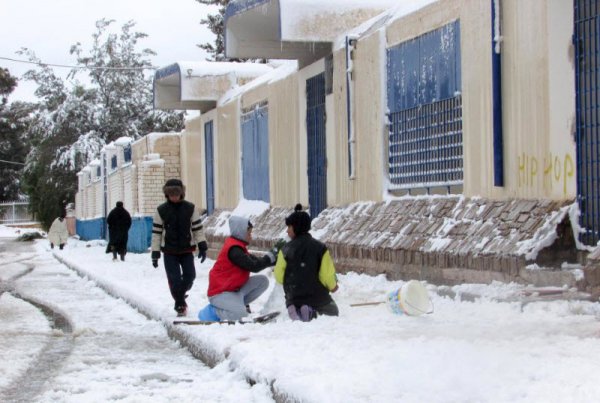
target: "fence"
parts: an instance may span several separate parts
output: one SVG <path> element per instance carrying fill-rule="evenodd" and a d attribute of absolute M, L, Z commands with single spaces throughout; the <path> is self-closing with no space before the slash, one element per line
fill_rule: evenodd
<path fill-rule="evenodd" d="M 29 202 L 25 201 L 12 201 L 10 202 L 4 202 L 0 203 L 0 224 L 10 224 L 28 222 L 35 221 L 35 217 L 29 212 Z"/>

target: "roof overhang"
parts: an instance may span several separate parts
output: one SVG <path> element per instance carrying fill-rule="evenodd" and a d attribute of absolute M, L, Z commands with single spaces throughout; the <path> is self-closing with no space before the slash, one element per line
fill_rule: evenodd
<path fill-rule="evenodd" d="M 333 43 L 338 36 L 367 20 L 397 5 L 398 0 L 234 0 L 228 4 L 225 14 L 225 53 L 228 58 L 255 58 L 299 60 L 302 65 L 320 59 L 331 52 Z"/>
<path fill-rule="evenodd" d="M 153 83 L 154 108 L 164 110 L 197 110 L 205 112 L 215 108 L 220 97 L 232 88 L 238 85 L 242 85 L 272 70 L 270 66 L 264 64 L 252 63 L 199 62 L 198 62 L 178 62 L 159 69 L 155 73 Z"/>

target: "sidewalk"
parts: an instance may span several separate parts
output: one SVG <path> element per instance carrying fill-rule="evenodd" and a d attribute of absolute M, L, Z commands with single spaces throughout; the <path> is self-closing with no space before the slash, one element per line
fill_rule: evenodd
<path fill-rule="evenodd" d="M 403 281 L 388 282 L 383 276 L 374 277 L 352 274 L 339 276 L 340 290 L 333 295 L 340 308 L 340 318 L 323 317 L 308 323 L 293 322 L 286 316 L 282 288 L 274 285 L 271 269 L 261 272 L 270 276 L 271 286 L 251 308 L 256 313 L 278 310 L 283 313 L 274 323 L 266 324 L 191 326 L 173 326 L 172 321 L 176 319 L 162 264 L 156 270 L 152 267 L 149 254 L 128 254 L 125 262 L 113 262 L 102 241 L 87 242 L 70 240 L 64 251 L 47 251 L 83 276 L 87 276 L 111 294 L 123 299 L 146 315 L 164 323 L 173 337 L 188 347 L 193 354 L 211 366 L 224 361 L 252 382 L 260 382 L 270 386 L 277 401 L 312 402 L 380 402 L 387 401 L 420 402 L 476 401 L 485 402 L 518 401 L 597 401 L 600 397 L 600 385 L 597 381 L 600 327 L 600 304 L 583 301 L 543 300 L 524 304 L 518 299 L 524 288 L 517 284 L 465 285 L 448 288 L 427 285 L 436 311 L 431 315 L 412 317 L 392 314 L 386 304 L 351 308 L 350 303 L 383 301 L 388 292 L 398 289 Z M 188 298 L 188 319 L 194 319 L 197 313 L 207 302 L 206 291 L 209 271 L 214 261 L 208 259 L 202 264 L 196 259 L 197 278 Z M 461 301 L 461 295 L 478 296 L 469 301 Z"/>

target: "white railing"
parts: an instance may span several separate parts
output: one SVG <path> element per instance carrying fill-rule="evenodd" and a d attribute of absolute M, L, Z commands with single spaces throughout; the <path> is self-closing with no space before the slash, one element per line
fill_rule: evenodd
<path fill-rule="evenodd" d="M 9 201 L 7 202 L 0 202 L 0 224 L 9 224 L 27 222 L 35 221 L 34 217 L 29 211 L 29 201 Z"/>

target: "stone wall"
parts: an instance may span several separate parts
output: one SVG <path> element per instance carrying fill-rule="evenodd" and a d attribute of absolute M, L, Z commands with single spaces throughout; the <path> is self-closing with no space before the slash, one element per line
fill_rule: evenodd
<path fill-rule="evenodd" d="M 453 284 L 467 282 L 487 283 L 494 281 L 531 283 L 538 285 L 577 285 L 577 276 L 571 271 L 560 268 L 565 262 L 573 264 L 582 260 L 576 248 L 569 219 L 569 211 L 573 206 L 571 201 L 556 202 L 545 200 L 510 200 L 502 201 L 457 197 L 408 197 L 388 202 L 374 203 L 356 203 L 342 207 L 325 209 L 313 222 L 311 234 L 326 243 L 332 253 L 338 271 L 342 273 L 351 271 L 373 275 L 383 274 L 390 279 L 420 279 L 439 284 Z M 254 224 L 252 248 L 266 250 L 278 239 L 285 236 L 285 218 L 293 210 L 280 208 L 271 208 L 259 216 L 251 218 Z M 225 237 L 226 221 L 230 213 L 226 211 L 216 211 L 205 223 L 211 256 L 215 257 Z"/>
<path fill-rule="evenodd" d="M 137 168 L 133 164 L 123 168 L 123 194 L 124 192 L 123 200 L 124 206 L 129 212 L 133 214 L 137 213 L 137 195 L 138 191 L 137 186 Z"/>
<path fill-rule="evenodd" d="M 138 211 L 141 215 L 148 216 L 153 216 L 157 206 L 163 202 L 164 202 L 164 196 L 162 190 L 165 180 L 165 164 L 163 160 L 141 161 L 138 171 Z"/>

